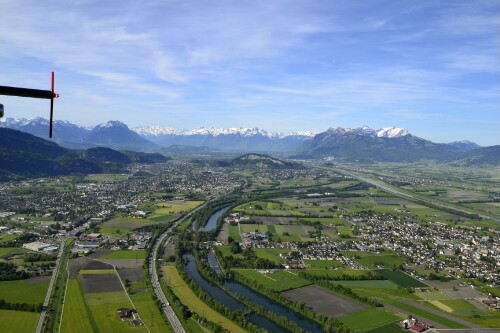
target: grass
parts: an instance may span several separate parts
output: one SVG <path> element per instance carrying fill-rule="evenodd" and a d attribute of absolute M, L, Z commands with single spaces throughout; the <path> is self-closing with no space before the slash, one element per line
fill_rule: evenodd
<path fill-rule="evenodd" d="M 258 257 L 272 261 L 279 264 L 284 262 L 284 258 L 283 260 L 280 256 L 279 257 L 280 253 L 286 253 L 290 252 L 290 249 L 285 249 L 279 248 L 275 249 L 267 248 L 257 248 L 253 250 L 255 251 L 255 253 Z"/>
<path fill-rule="evenodd" d="M 370 330 L 366 333 L 396 333 L 405 332 L 407 331 L 403 329 L 399 322 L 395 322 L 393 323 L 387 324 L 383 326 Z"/>
<path fill-rule="evenodd" d="M 424 317 L 423 321 L 427 319 L 431 320 L 446 326 L 450 328 L 456 329 L 463 328 L 468 328 L 463 325 L 446 318 L 440 316 L 435 314 L 402 302 L 394 300 L 390 302 L 390 303 L 399 308 L 419 317 Z"/>
<path fill-rule="evenodd" d="M 237 272 L 241 274 L 248 279 L 252 280 L 256 283 L 261 285 L 274 291 L 280 292 L 306 286 L 311 284 L 311 282 L 299 277 L 296 272 L 288 271 L 281 271 L 274 273 L 268 274 L 264 274 L 260 273 L 255 270 L 251 269 L 238 269 Z"/>
<path fill-rule="evenodd" d="M 146 259 L 146 251 L 144 250 L 117 250 L 110 253 L 104 255 L 99 258 L 101 259 Z"/>
<path fill-rule="evenodd" d="M 98 331 L 96 325 L 92 318 L 90 310 L 87 306 L 84 299 L 82 290 L 78 280 L 69 278 L 64 302 L 64 311 L 62 317 L 61 332 L 82 333 Z"/>
<path fill-rule="evenodd" d="M 26 280 L 17 280 L 15 281 L 0 281 L 0 298 L 4 299 L 8 302 L 24 303 L 33 304 L 43 303 L 49 285 L 49 281 L 39 283 L 29 282 Z"/>
<path fill-rule="evenodd" d="M 93 174 L 85 177 L 86 180 L 92 182 L 119 182 L 124 181 L 128 179 L 128 175 L 124 174 Z"/>
<path fill-rule="evenodd" d="M 103 332 L 116 332 L 118 333 L 127 331 L 134 332 L 142 332 L 146 333 L 147 329 L 143 326 L 130 327 L 128 322 L 120 320 L 117 314 L 117 310 L 120 308 L 131 308 L 132 306 L 124 291 L 118 291 L 116 292 L 94 293 L 85 294 L 85 299 L 92 316 L 95 320 L 98 331 Z M 139 313 L 140 317 L 143 314 Z"/>
<path fill-rule="evenodd" d="M 368 288 L 393 289 L 397 289 L 398 287 L 399 286 L 389 280 L 348 280 L 346 281 L 333 281 L 332 283 L 341 285 L 352 288 L 357 288 L 359 287 Z"/>
<path fill-rule="evenodd" d="M 337 267 L 343 267 L 342 263 L 336 260 L 304 260 L 305 265 L 311 269 L 315 269 Z"/>
<path fill-rule="evenodd" d="M 229 237 L 233 238 L 234 240 L 239 242 L 242 241 L 240 234 L 239 235 L 238 225 L 229 225 Z"/>
<path fill-rule="evenodd" d="M 385 310 L 376 308 L 369 308 L 371 309 L 364 310 L 357 313 L 344 316 L 338 319 L 340 322 L 352 329 L 356 330 L 360 332 L 367 332 L 374 329 L 393 323 L 400 320 L 401 318 Z"/>
<path fill-rule="evenodd" d="M 406 261 L 406 258 L 395 253 L 391 251 L 385 251 L 379 254 L 373 253 L 364 252 L 356 251 L 344 251 L 343 254 L 349 257 L 356 256 L 355 260 L 365 267 L 371 268 L 375 268 L 380 265 L 391 268 L 395 265 L 398 266 Z"/>
<path fill-rule="evenodd" d="M 360 276 L 369 272 L 369 270 L 357 270 L 347 269 L 335 270 L 313 269 L 307 269 L 305 273 L 317 276 L 322 276 L 326 278 L 331 277 L 340 277 L 344 274 L 352 276 Z"/>
<path fill-rule="evenodd" d="M 394 271 L 387 269 L 380 269 L 375 271 L 377 272 L 377 273 L 397 284 L 404 288 L 411 287 L 427 287 L 427 285 L 420 281 L 412 277 L 407 274 L 400 271 Z"/>
<path fill-rule="evenodd" d="M 30 333 L 35 332 L 38 321 L 40 314 L 38 313 L 18 311 L 8 310 L 0 310 L 0 327 L 2 333 Z"/>
<path fill-rule="evenodd" d="M 32 252 L 34 252 L 27 249 L 22 248 L 10 247 L 6 247 L 4 248 L 0 248 L 0 258 L 4 258 L 13 254 L 22 254 Z"/>
<path fill-rule="evenodd" d="M 157 305 L 150 292 L 142 292 L 131 294 L 130 296 L 141 318 L 146 325 L 152 333 L 161 333 L 166 331 L 170 331 L 170 325 L 166 323 Z"/>
<path fill-rule="evenodd" d="M 444 300 L 436 301 L 431 303 L 439 308 L 439 303 L 442 303 L 446 307 L 450 309 L 452 314 L 457 315 L 471 317 L 475 315 L 478 315 L 482 317 L 487 317 L 492 316 L 487 312 L 478 308 L 473 305 L 466 300 L 458 299 L 452 300 Z M 436 304 L 435 302 L 440 302 Z"/>
<path fill-rule="evenodd" d="M 17 239 L 19 236 L 19 235 L 3 234 L 5 235 L 0 235 L 0 243 L 6 242 Z"/>
<path fill-rule="evenodd" d="M 186 285 L 175 266 L 163 266 L 162 269 L 170 281 L 170 285 L 174 294 L 179 298 L 180 302 L 199 315 L 206 318 L 210 321 L 217 323 L 228 331 L 236 333 L 243 333 L 246 331 L 234 323 L 211 308 L 197 297 L 190 288 Z"/>
<path fill-rule="evenodd" d="M 416 295 L 422 299 L 426 301 L 444 300 L 448 300 L 453 298 L 452 297 L 440 291 L 434 291 L 422 292 L 416 291 L 415 294 Z"/>

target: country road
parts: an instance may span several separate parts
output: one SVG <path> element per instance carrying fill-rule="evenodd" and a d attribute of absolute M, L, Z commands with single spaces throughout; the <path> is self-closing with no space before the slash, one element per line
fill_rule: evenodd
<path fill-rule="evenodd" d="M 437 202 L 413 196 L 413 195 L 400 191 L 394 188 L 384 184 L 378 182 L 372 179 L 349 173 L 349 175 L 363 182 L 373 185 L 396 195 L 415 200 L 417 200 L 434 205 L 440 207 L 465 213 L 470 214 L 476 214 L 476 212 L 469 211 L 462 208 L 458 208 Z M 483 214 L 478 214 L 483 219 L 493 220 L 499 222 L 500 222 L 500 218 L 495 217 Z"/>

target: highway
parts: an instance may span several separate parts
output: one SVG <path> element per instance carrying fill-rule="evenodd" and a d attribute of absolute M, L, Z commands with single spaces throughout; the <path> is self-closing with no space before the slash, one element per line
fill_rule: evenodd
<path fill-rule="evenodd" d="M 190 217 L 194 212 L 206 205 L 206 204 L 201 205 L 177 221 L 173 224 L 165 231 L 160 235 L 154 244 L 149 259 L 149 272 L 153 289 L 158 299 L 161 301 L 163 310 L 169 321 L 175 333 L 184 333 L 186 332 L 182 326 L 178 318 L 174 312 L 163 292 L 161 288 L 157 270 L 157 261 L 158 251 L 160 246 L 164 241 L 168 243 L 171 237 L 170 232 L 181 223 L 186 219 Z"/>
<path fill-rule="evenodd" d="M 59 271 L 59 267 L 62 255 L 64 253 L 64 249 L 66 238 L 64 238 L 61 242 L 54 269 L 53 268 L 53 272 L 46 295 L 41 314 L 40 315 L 36 330 L 36 333 L 40 333 L 42 330 L 44 322 L 47 312 L 53 287 L 57 277 Z"/>
<path fill-rule="evenodd" d="M 391 193 L 411 199 L 415 200 L 419 200 L 432 205 L 469 214 L 477 214 L 477 213 L 460 208 L 458 208 L 437 202 L 413 196 L 413 195 L 400 191 L 394 188 L 379 182 L 372 179 L 349 173 L 349 175 L 363 182 L 368 183 L 375 186 L 385 190 Z M 482 214 L 478 214 L 481 218 L 486 219 L 492 220 L 500 222 L 500 219 L 487 215 Z"/>

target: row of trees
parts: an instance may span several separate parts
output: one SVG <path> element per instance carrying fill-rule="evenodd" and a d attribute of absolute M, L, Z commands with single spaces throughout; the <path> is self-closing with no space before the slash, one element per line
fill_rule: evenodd
<path fill-rule="evenodd" d="M 26 271 L 22 270 L 18 271 L 16 266 L 12 263 L 2 262 L 0 262 L 0 281 L 19 280 L 26 279 L 30 277 L 30 276 Z"/>
<path fill-rule="evenodd" d="M 18 303 L 14 303 L 8 302 L 3 299 L 0 299 L 0 309 L 9 310 L 21 311 L 34 312 L 41 312 L 43 307 L 43 303 L 36 304 Z"/>

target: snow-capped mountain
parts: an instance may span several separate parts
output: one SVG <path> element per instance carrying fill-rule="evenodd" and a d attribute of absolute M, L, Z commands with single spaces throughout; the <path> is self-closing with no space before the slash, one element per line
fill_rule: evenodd
<path fill-rule="evenodd" d="M 270 132 L 260 129 L 256 127 L 252 128 L 242 127 L 220 128 L 211 127 L 209 128 L 203 127 L 187 130 L 179 130 L 167 127 L 151 126 L 147 127 L 136 127 L 131 129 L 142 136 L 150 136 L 173 135 L 209 135 L 213 136 L 228 135 L 238 135 L 249 137 L 258 135 L 270 138 L 284 138 L 288 136 L 294 136 L 313 137 L 316 133 L 309 131 L 303 131 L 293 132 L 289 134 Z"/>
<path fill-rule="evenodd" d="M 387 127 L 381 129 L 377 131 L 377 137 L 395 138 L 404 136 L 409 135 L 409 133 L 406 129 L 402 128 L 394 127 Z"/>
<path fill-rule="evenodd" d="M 44 138 L 48 138 L 49 126 L 49 120 L 39 117 L 32 119 L 23 118 L 17 119 L 11 118 L 7 118 L 3 121 L 0 121 L 0 127 L 15 129 L 37 136 Z M 67 121 L 57 120 L 53 122 L 53 127 L 54 141 L 58 142 L 65 141 L 77 142 L 84 138 L 90 132 L 91 128 L 77 125 Z"/>

